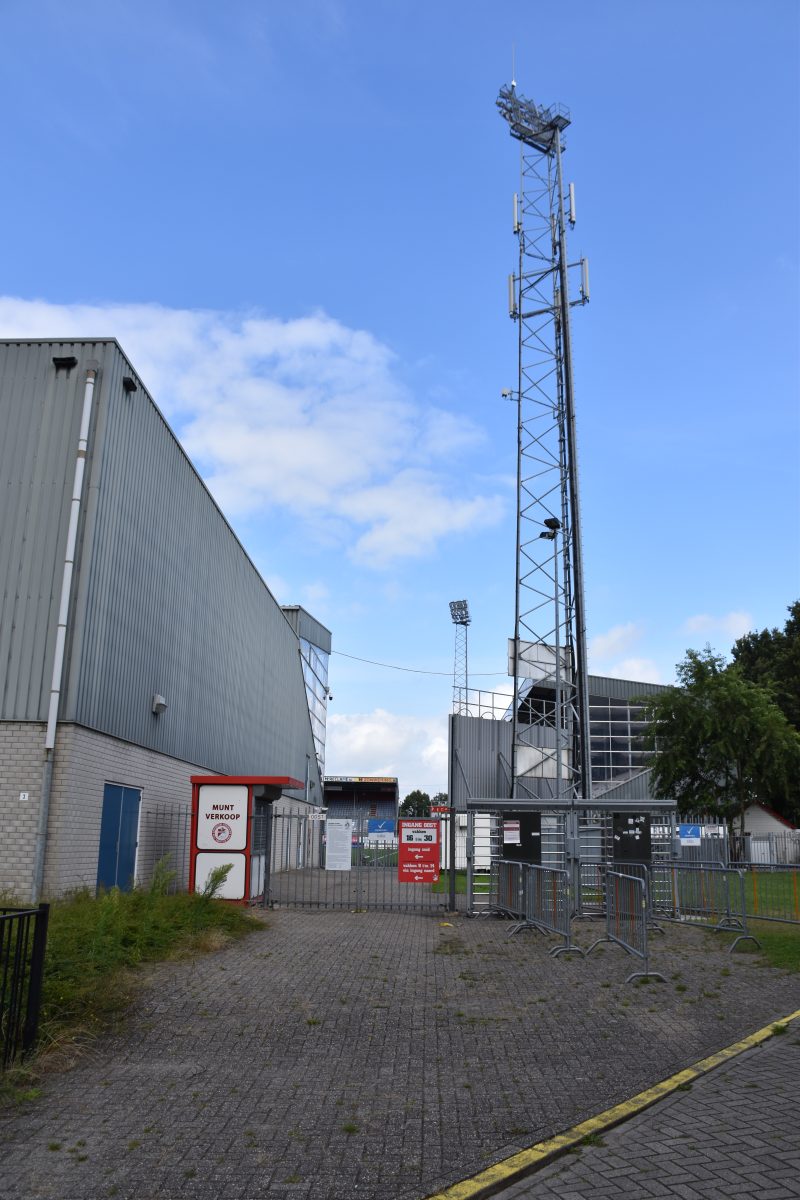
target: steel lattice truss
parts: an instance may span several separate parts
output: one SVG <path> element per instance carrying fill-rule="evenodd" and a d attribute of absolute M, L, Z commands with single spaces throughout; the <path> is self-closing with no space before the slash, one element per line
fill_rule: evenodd
<path fill-rule="evenodd" d="M 466 624 L 455 624 L 455 631 L 453 694 L 453 712 L 467 714 L 468 710 L 467 698 L 468 694 L 468 637 Z"/>
<path fill-rule="evenodd" d="M 518 95 L 513 84 L 501 90 L 497 105 L 521 145 L 521 192 L 515 199 L 514 230 L 518 240 L 518 268 L 509 281 L 509 309 L 518 326 L 518 517 L 514 679 L 513 796 L 590 798 L 589 720 L 578 489 L 570 336 L 570 307 L 587 301 L 588 278 L 584 269 L 580 298 L 570 303 L 566 227 L 571 201 L 565 193 L 562 175 L 563 130 L 571 123 L 565 109 L 540 107 Z"/>
<path fill-rule="evenodd" d="M 455 630 L 453 687 L 453 713 L 468 715 L 468 627 L 471 622 L 467 600 L 450 601 L 450 611 Z"/>

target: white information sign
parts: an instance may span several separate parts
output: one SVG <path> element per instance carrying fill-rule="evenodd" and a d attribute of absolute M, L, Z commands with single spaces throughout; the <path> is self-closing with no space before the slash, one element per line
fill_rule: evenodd
<path fill-rule="evenodd" d="M 350 871 L 352 860 L 352 835 L 354 823 L 352 819 L 338 819 L 328 819 L 326 826 L 326 870 Z"/>
<path fill-rule="evenodd" d="M 248 790 L 246 785 L 201 785 L 199 791 L 197 841 L 197 849 L 224 851 L 245 849 L 247 842 L 247 806 Z"/>
<path fill-rule="evenodd" d="M 520 822 L 517 818 L 516 820 L 505 820 L 503 824 L 503 840 L 504 844 L 521 844 L 520 827 Z"/>

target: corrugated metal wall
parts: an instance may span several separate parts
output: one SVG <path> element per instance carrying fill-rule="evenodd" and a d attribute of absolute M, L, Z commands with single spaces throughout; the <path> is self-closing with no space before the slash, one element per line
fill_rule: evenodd
<path fill-rule="evenodd" d="M 512 722 L 452 715 L 450 719 L 450 781 L 451 799 L 457 810 L 466 811 L 468 797 L 502 797 L 510 793 L 510 769 L 512 742 Z"/>
<path fill-rule="evenodd" d="M 17 415 L 16 443 L 25 449 L 25 466 L 14 473 L 17 484 L 28 478 L 27 497 L 17 498 L 15 523 L 0 517 L 4 562 L 22 561 L 16 592 L 26 594 L 25 561 L 37 562 L 36 609 L 22 642 L 16 625 L 6 635 L 6 600 L 4 596 L 2 654 L 7 642 L 17 663 L 15 679 L 4 686 L 5 715 L 19 719 L 24 696 L 26 717 L 44 718 L 52 657 L 51 633 L 58 596 L 86 361 L 93 357 L 102 363 L 95 398 L 95 428 L 89 447 L 79 563 L 73 590 L 69 668 L 59 716 L 223 773 L 288 773 L 305 780 L 307 761 L 316 780 L 316 763 L 296 636 L 141 383 L 127 394 L 121 380 L 136 373 L 114 342 L 20 345 L 1 344 L 0 404 Z M 53 353 L 75 354 L 80 362 L 66 381 L 52 366 Z M 169 708 L 158 718 L 150 711 L 154 692 L 165 696 Z M 31 544 L 21 556 L 19 540 L 27 532 Z"/>
<path fill-rule="evenodd" d="M 300 606 L 282 606 L 282 610 L 298 636 L 304 638 L 328 654 L 331 652 L 331 635 L 330 631 Z"/>
<path fill-rule="evenodd" d="M 75 352 L 71 344 L 26 342 L 0 345 L 0 595 L 0 720 L 46 720 L 54 650 L 55 635 L 86 370 L 54 370 L 53 355 L 66 356 Z M 88 344 L 81 352 L 85 362 L 96 357 L 97 347 Z"/>

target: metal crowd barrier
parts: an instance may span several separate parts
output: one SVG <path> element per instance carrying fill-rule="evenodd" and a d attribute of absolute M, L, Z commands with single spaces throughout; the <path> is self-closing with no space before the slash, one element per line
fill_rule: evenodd
<path fill-rule="evenodd" d="M 552 948 L 549 953 L 555 957 L 562 953 L 573 952 L 583 955 L 584 951 L 572 942 L 572 892 L 568 870 L 500 859 L 496 866 L 496 890 L 492 906 L 494 910 L 517 919 L 510 932 L 511 936 L 525 928 L 553 934 L 564 939 L 563 944 Z"/>
<path fill-rule="evenodd" d="M 606 900 L 606 874 L 610 869 L 642 879 L 645 885 L 648 924 L 652 933 L 665 933 L 657 923 L 658 913 L 658 901 L 664 890 L 659 884 L 658 878 L 653 876 L 653 871 L 662 865 L 657 863 L 618 863 L 595 860 L 581 859 L 579 871 L 580 887 L 577 908 L 578 914 L 582 917 L 601 916 L 605 914 Z"/>
<path fill-rule="evenodd" d="M 594 942 L 585 953 L 589 954 L 598 944 L 611 941 L 643 961 L 643 970 L 633 972 L 627 977 L 625 983 L 637 978 L 654 978 L 666 982 L 663 974 L 649 970 L 648 947 L 648 886 L 645 878 L 607 869 L 605 875 L 606 934 Z"/>
<path fill-rule="evenodd" d="M 700 866 L 677 864 L 665 865 L 658 867 L 662 883 L 666 878 L 669 889 L 669 900 L 661 914 L 669 919 L 706 923 L 716 932 L 734 932 L 738 934 L 729 948 L 730 953 L 743 941 L 751 941 L 758 945 L 758 940 L 747 931 L 747 904 L 745 892 L 745 871 L 708 864 Z"/>
<path fill-rule="evenodd" d="M 744 907 L 747 915 L 762 920 L 783 922 L 796 924 L 800 923 L 800 868 L 796 867 L 751 865 L 743 871 L 745 898 Z"/>

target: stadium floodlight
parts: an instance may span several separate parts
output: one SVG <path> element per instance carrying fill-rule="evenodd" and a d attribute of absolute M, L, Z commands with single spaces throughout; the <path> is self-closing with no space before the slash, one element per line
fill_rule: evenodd
<path fill-rule="evenodd" d="M 468 608 L 468 602 L 465 600 L 458 600 L 449 602 L 451 617 L 454 624 L 461 625 L 469 625 L 471 621 Z"/>

